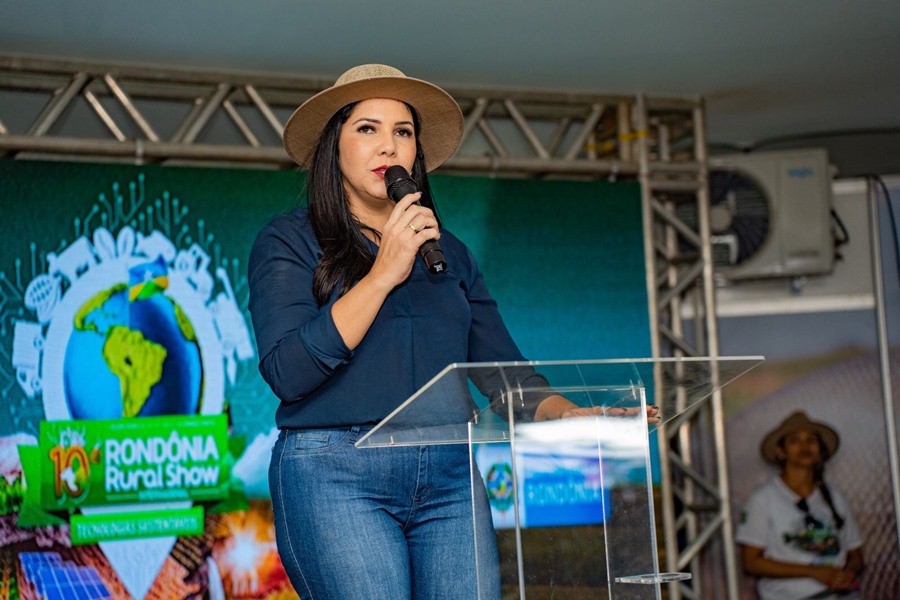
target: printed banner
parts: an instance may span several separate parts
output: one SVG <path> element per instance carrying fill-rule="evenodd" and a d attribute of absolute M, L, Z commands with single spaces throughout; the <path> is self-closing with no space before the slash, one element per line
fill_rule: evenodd
<path fill-rule="evenodd" d="M 167 536 L 195 536 L 203 534 L 204 524 L 204 509 L 198 506 L 185 509 L 177 509 L 161 511 L 146 511 L 131 513 L 109 513 L 89 516 L 81 515 L 73 515 L 71 522 L 71 538 L 73 545 L 85 545 L 104 541 Z"/>
<path fill-rule="evenodd" d="M 27 483 L 40 483 L 40 508 L 51 511 L 124 503 L 183 500 L 208 501 L 223 499 L 227 496 L 229 475 L 227 420 L 224 415 L 200 416 L 176 416 L 104 421 L 45 421 L 40 424 L 39 444 L 41 460 L 39 473 L 25 473 Z"/>
<path fill-rule="evenodd" d="M 255 236 L 269 219 L 302 203 L 303 172 L 244 169 L 0 160 L 0 323 L 0 595 L 52 593 L 76 571 L 82 576 L 77 587 L 60 592 L 66 598 L 94 592 L 118 598 L 295 598 L 275 547 L 266 467 L 277 435 L 274 416 L 278 401 L 260 377 L 248 310 L 247 256 Z M 522 353 L 535 361 L 649 355 L 649 341 L 639 187 L 635 182 L 549 182 L 435 175 L 431 180 L 443 226 L 468 243 Z"/>

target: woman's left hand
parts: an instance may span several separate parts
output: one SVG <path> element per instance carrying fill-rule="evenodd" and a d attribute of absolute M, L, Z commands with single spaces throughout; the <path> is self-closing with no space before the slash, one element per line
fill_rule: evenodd
<path fill-rule="evenodd" d="M 544 399 L 538 406 L 534 420 L 539 421 L 588 416 L 601 416 L 624 417 L 639 415 L 641 407 L 580 407 L 561 395 L 553 395 Z M 660 412 L 658 408 L 648 404 L 646 410 L 648 424 L 655 424 L 660 422 Z"/>
<path fill-rule="evenodd" d="M 564 411 L 559 418 L 564 418 L 590 416 L 599 416 L 626 417 L 638 415 L 641 411 L 641 407 L 577 407 Z M 647 405 L 646 410 L 648 423 L 653 424 L 658 423 L 660 420 L 658 407 Z"/>

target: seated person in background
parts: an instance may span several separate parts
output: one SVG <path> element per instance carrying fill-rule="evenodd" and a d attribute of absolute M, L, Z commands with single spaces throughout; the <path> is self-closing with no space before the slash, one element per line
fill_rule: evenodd
<path fill-rule="evenodd" d="M 755 490 L 745 505 L 735 539 L 741 546 L 743 567 L 746 573 L 760 578 L 758 582 L 759 597 L 763 600 L 858 598 L 858 576 L 863 569 L 862 540 L 857 524 L 842 493 L 823 479 L 824 464 L 838 450 L 839 438 L 835 430 L 823 423 L 811 421 L 803 411 L 796 411 L 764 437 L 761 447 L 762 457 L 781 468 L 780 473 Z"/>

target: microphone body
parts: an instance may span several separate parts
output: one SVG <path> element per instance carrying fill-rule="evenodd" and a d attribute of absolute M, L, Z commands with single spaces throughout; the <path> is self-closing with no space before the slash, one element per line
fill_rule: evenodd
<path fill-rule="evenodd" d="M 393 201 L 398 202 L 405 196 L 418 191 L 417 185 L 411 178 L 405 168 L 398 164 L 387 169 L 385 173 L 385 182 L 388 195 Z M 428 240 L 420 246 L 419 253 L 430 272 L 437 274 L 445 272 L 448 267 L 442 251 L 437 240 Z"/>

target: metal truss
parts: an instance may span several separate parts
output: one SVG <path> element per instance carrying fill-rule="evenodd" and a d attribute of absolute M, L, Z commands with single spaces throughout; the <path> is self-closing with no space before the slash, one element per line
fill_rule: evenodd
<path fill-rule="evenodd" d="M 648 297 L 651 307 L 651 339 L 653 356 L 695 357 L 719 355 L 709 217 L 709 196 L 704 108 L 699 99 L 690 107 L 661 104 L 638 97 L 636 116 L 639 144 L 640 178 L 643 202 L 644 236 Z M 685 416 L 660 429 L 661 487 L 667 566 L 672 572 L 689 571 L 695 576 L 691 581 L 670 584 L 671 598 L 738 598 L 738 583 L 724 438 L 724 419 L 721 394 L 718 390 L 699 404 L 688 406 L 677 363 L 667 373 L 655 372 L 655 404 L 673 413 L 684 411 Z M 685 321 L 682 309 L 687 302 L 692 307 L 693 320 Z M 713 390 L 718 388 L 718 372 L 710 372 Z"/>
<path fill-rule="evenodd" d="M 642 190 L 646 270 L 653 356 L 718 356 L 710 243 L 704 109 L 701 99 L 549 93 L 448 88 L 465 115 L 464 138 L 459 150 L 439 172 L 550 178 L 626 178 L 639 180 Z M 300 102 L 330 85 L 332 81 L 241 73 L 209 72 L 41 60 L 0 56 L 0 157 L 112 160 L 140 163 L 237 165 L 277 169 L 294 168 L 281 147 L 282 124 Z M 668 571 L 692 571 L 694 579 L 670 586 L 671 597 L 737 597 L 737 577 L 728 492 L 721 397 L 716 393 L 676 426 L 661 429 L 661 501 Z M 655 374 L 654 402 L 665 410 L 685 408 L 677 372 Z M 683 304 L 692 305 L 693 321 L 683 321 Z"/>
<path fill-rule="evenodd" d="M 195 162 L 241 164 L 271 168 L 294 168 L 281 146 L 282 126 L 293 109 L 307 98 L 330 85 L 331 81 L 238 73 L 221 73 L 64 62 L 0 56 L 0 152 L 13 157 L 62 155 L 120 159 L 144 163 Z M 632 114 L 635 100 L 633 96 L 588 95 L 461 89 L 448 89 L 466 115 L 461 149 L 442 168 L 442 172 L 486 173 L 513 176 L 556 176 L 594 178 L 611 175 L 636 178 L 639 165 L 634 154 Z"/>

